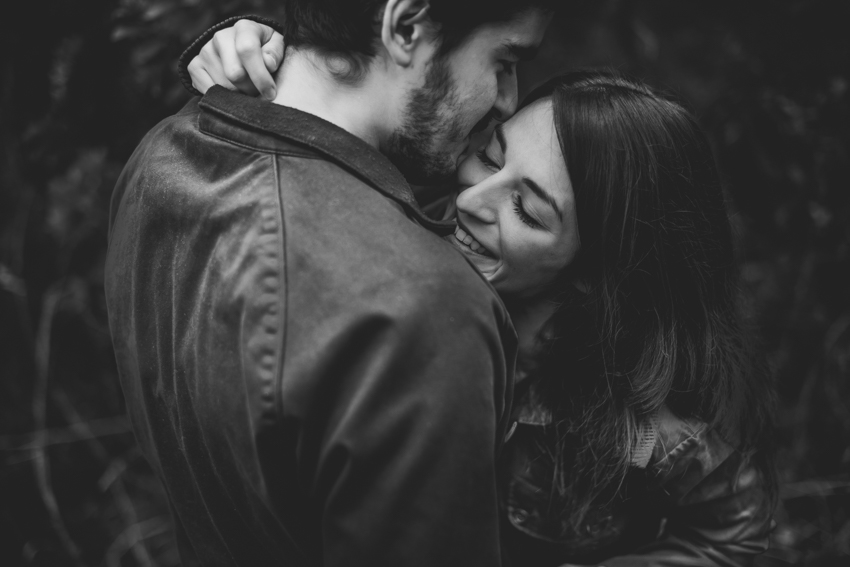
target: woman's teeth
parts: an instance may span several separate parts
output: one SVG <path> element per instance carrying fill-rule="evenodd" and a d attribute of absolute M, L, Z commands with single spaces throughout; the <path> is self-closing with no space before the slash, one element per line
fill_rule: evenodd
<path fill-rule="evenodd" d="M 458 226 L 455 231 L 455 238 L 471 249 L 474 252 L 484 255 L 489 255 L 488 251 L 475 239 Z"/>

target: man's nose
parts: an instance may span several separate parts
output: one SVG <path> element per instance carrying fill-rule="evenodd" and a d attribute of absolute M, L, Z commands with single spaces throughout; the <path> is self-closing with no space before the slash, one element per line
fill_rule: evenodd
<path fill-rule="evenodd" d="M 502 122 L 510 118 L 516 112 L 518 101 L 518 88 L 515 70 L 513 73 L 503 75 L 500 79 L 498 93 L 493 109 L 495 119 Z"/>

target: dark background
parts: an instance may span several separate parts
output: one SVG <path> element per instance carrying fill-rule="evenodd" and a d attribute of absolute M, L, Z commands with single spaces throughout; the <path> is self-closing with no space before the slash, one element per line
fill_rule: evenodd
<path fill-rule="evenodd" d="M 0 16 L 0 565 L 177 565 L 163 493 L 136 447 L 126 422 L 108 334 L 102 284 L 109 195 L 123 164 L 145 131 L 189 99 L 176 79 L 175 61 L 182 49 L 208 26 L 235 13 L 274 13 L 271 0 L 31 0 L 6 3 Z M 761 334 L 779 392 L 778 431 L 781 502 L 771 548 L 759 565 L 850 565 L 850 282 L 848 202 L 850 195 L 850 0 L 599 0 L 580 3 L 553 22 L 539 58 L 519 71 L 523 92 L 547 75 L 570 66 L 613 65 L 681 96 L 691 105 L 710 134 L 726 178 L 740 242 L 744 296 Z"/>

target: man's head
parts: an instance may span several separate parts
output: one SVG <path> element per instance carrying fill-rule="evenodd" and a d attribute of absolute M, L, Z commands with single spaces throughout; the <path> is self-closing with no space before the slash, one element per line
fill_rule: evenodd
<path fill-rule="evenodd" d="M 308 49 L 321 56 L 342 88 L 367 84 L 381 92 L 364 100 L 381 123 L 380 149 L 415 183 L 436 182 L 452 175 L 474 129 L 485 127 L 491 118 L 505 119 L 515 112 L 517 94 L 515 66 L 518 61 L 532 56 L 548 23 L 553 0 L 412 0 L 287 0 L 286 38 L 289 46 Z"/>

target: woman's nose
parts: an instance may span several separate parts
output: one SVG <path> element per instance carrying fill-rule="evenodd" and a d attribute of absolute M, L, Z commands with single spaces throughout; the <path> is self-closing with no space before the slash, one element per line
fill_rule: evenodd
<path fill-rule="evenodd" d="M 495 223 L 497 219 L 497 214 L 495 204 L 496 197 L 486 180 L 477 184 L 467 188 L 460 192 L 456 200 L 456 206 L 459 212 L 480 222 L 488 224 Z"/>

